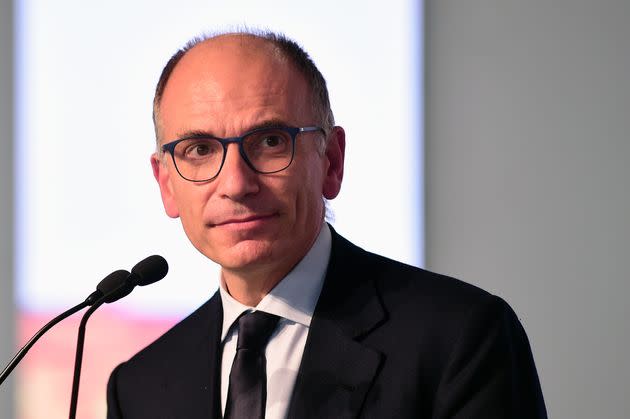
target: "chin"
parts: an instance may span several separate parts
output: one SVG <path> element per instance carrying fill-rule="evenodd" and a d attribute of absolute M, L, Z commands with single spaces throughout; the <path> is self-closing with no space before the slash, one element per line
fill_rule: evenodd
<path fill-rule="evenodd" d="M 232 246 L 219 249 L 213 249 L 207 252 L 202 252 L 208 257 L 226 269 L 233 269 L 237 270 L 250 268 L 266 264 L 272 261 L 276 255 L 281 253 L 276 249 L 277 243 L 264 240 L 247 240 L 240 241 Z"/>

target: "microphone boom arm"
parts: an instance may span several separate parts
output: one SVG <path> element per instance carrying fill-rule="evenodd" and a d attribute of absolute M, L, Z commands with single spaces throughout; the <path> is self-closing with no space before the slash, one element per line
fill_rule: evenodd
<path fill-rule="evenodd" d="M 21 360 L 38 340 L 44 334 L 51 328 L 62 320 L 90 305 L 90 302 L 87 300 L 73 307 L 54 318 L 45 325 L 25 344 L 4 369 L 0 375 L 0 386 Z"/>

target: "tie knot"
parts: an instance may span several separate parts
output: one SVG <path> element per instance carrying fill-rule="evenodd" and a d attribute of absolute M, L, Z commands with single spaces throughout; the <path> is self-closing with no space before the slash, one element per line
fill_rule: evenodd
<path fill-rule="evenodd" d="M 237 350 L 244 349 L 260 351 L 265 347 L 279 320 L 278 316 L 260 311 L 256 311 L 242 315 L 238 321 L 239 328 L 237 346 Z"/>

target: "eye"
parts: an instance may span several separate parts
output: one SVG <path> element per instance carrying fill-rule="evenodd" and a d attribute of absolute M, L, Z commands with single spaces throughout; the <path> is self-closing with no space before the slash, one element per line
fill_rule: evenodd
<path fill-rule="evenodd" d="M 257 131 L 246 136 L 243 140 L 243 145 L 244 151 L 249 159 L 253 161 L 258 159 L 283 158 L 291 153 L 291 138 L 289 134 L 281 130 L 272 128 L 264 130 Z"/>
<path fill-rule="evenodd" d="M 202 143 L 198 143 L 193 145 L 186 149 L 186 153 L 184 154 L 191 156 L 202 156 L 206 155 L 210 153 L 210 149 L 207 144 Z"/>
<path fill-rule="evenodd" d="M 270 130 L 258 132 L 245 139 L 245 147 L 250 151 L 261 153 L 278 152 L 283 152 L 290 148 L 291 139 L 285 132 L 278 130 Z"/>
<path fill-rule="evenodd" d="M 273 134 L 269 134 L 261 138 L 260 142 L 263 147 L 271 148 L 278 147 L 284 144 L 285 140 L 286 139 L 282 136 Z"/>
<path fill-rule="evenodd" d="M 176 150 L 178 157 L 188 160 L 205 160 L 217 155 L 221 155 L 221 145 L 216 141 L 209 139 L 191 139 L 179 143 Z"/>

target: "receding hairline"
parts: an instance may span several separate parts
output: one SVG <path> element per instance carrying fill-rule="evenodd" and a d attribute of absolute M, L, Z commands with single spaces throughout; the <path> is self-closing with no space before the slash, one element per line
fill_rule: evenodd
<path fill-rule="evenodd" d="M 164 93 L 172 74 L 179 63 L 187 54 L 198 47 L 230 38 L 243 40 L 243 45 L 260 43 L 269 45 L 281 57 L 287 60 L 292 65 L 294 69 L 304 77 L 310 90 L 312 103 L 315 112 L 321 120 L 322 127 L 327 133 L 334 125 L 334 118 L 330 106 L 329 98 L 325 79 L 307 52 L 296 42 L 282 34 L 269 31 L 263 31 L 246 29 L 245 30 L 205 34 L 191 39 L 170 58 L 162 72 L 156 87 L 153 103 L 153 119 L 156 137 L 156 142 L 160 141 L 159 113 L 161 103 Z"/>

